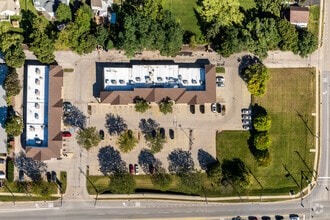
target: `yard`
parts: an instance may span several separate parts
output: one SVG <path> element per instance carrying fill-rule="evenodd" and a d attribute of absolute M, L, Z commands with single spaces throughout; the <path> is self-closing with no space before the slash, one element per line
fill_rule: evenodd
<path fill-rule="evenodd" d="M 320 6 L 318 5 L 312 5 L 310 8 L 310 12 L 308 26 L 308 30 L 309 30 L 316 35 L 318 35 L 319 29 L 320 10 Z"/>
<path fill-rule="evenodd" d="M 195 34 L 196 43 L 199 44 L 204 43 L 203 40 L 203 36 L 201 32 L 199 27 L 197 18 L 196 17 L 194 8 L 196 7 L 196 0 L 182 0 L 178 1 L 174 0 L 164 0 L 164 8 L 169 10 L 173 12 L 180 20 L 182 24 L 185 31 L 189 31 Z"/>
<path fill-rule="evenodd" d="M 272 160 L 269 166 L 265 167 L 259 167 L 249 149 L 248 140 L 251 134 L 247 131 L 224 131 L 217 135 L 217 156 L 220 162 L 226 159 L 238 158 L 242 159 L 251 172 L 251 180 L 252 184 L 249 190 L 246 194 L 252 195 L 280 193 L 287 194 L 293 189 L 296 194 L 299 190 L 302 172 L 311 179 L 311 171 L 313 170 L 314 154 L 309 150 L 315 148 L 314 143 L 315 118 L 311 114 L 315 112 L 315 70 L 308 68 L 298 68 L 294 69 L 270 69 L 271 80 L 267 86 L 267 92 L 265 96 L 259 98 L 255 98 L 255 103 L 263 107 L 272 118 L 272 124 L 270 132 L 273 142 L 269 150 Z M 292 174 L 292 178 L 285 177 L 288 172 Z"/>

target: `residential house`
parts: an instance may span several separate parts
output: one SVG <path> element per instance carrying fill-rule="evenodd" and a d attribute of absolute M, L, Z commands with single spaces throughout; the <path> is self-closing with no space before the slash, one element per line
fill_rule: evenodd
<path fill-rule="evenodd" d="M 20 7 L 19 0 L 0 0 L 0 21 L 8 21 L 10 20 L 10 16 L 17 15 L 19 15 L 20 9 Z"/>
<path fill-rule="evenodd" d="M 309 16 L 309 9 L 308 7 L 292 6 L 290 8 L 290 12 L 289 19 L 290 23 L 297 26 L 297 27 L 306 28 L 308 24 Z"/>
<path fill-rule="evenodd" d="M 34 7 L 38 10 L 37 11 L 42 13 L 46 18 L 50 20 L 54 20 L 55 18 L 55 12 L 59 4 L 62 3 L 69 5 L 70 1 L 68 0 L 33 0 Z"/>

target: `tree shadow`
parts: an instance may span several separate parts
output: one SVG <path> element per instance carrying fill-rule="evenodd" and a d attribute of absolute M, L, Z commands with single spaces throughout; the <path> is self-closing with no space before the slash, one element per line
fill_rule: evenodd
<path fill-rule="evenodd" d="M 139 123 L 139 127 L 141 131 L 144 135 L 150 135 L 155 136 L 152 134 L 154 134 L 157 129 L 158 129 L 160 125 L 154 120 L 150 118 L 146 119 L 148 120 L 144 119 L 141 119 Z"/>
<path fill-rule="evenodd" d="M 124 172 L 127 170 L 126 165 L 126 164 L 121 158 L 120 152 L 116 150 L 111 146 L 106 146 L 99 149 L 98 157 L 100 168 L 99 170 L 105 175 L 110 174 L 116 172 Z"/>
<path fill-rule="evenodd" d="M 195 35 L 192 31 L 186 30 L 185 29 L 183 36 L 183 43 L 186 44 L 190 44 L 191 42 L 191 37 L 195 36 Z"/>
<path fill-rule="evenodd" d="M 156 159 L 153 154 L 152 154 L 150 150 L 146 149 L 142 149 L 138 157 L 138 162 L 144 173 L 149 174 L 150 172 L 151 166 L 153 166 L 157 171 L 161 166 L 162 164 L 160 160 Z"/>
<path fill-rule="evenodd" d="M 110 135 L 120 135 L 123 131 L 127 130 L 128 127 L 125 120 L 120 116 L 119 115 L 115 115 L 111 113 L 110 113 L 106 115 L 106 122 L 105 126 L 107 129 Z"/>
<path fill-rule="evenodd" d="M 244 72 L 247 67 L 251 65 L 256 63 L 260 63 L 260 61 L 256 56 L 246 55 L 244 56 L 238 60 L 240 63 L 238 68 L 239 76 L 246 82 L 248 82 L 249 79 L 245 76 L 244 77 Z"/>
<path fill-rule="evenodd" d="M 37 17 L 32 11 L 28 10 L 21 10 L 22 18 L 21 23 L 20 21 L 20 26 L 23 30 L 24 40 L 25 43 L 31 43 L 32 40 L 30 36 L 33 31 L 33 22 L 36 17 Z"/>
<path fill-rule="evenodd" d="M 5 123 L 7 116 L 7 109 L 9 109 L 5 106 L 1 106 L 0 109 L 0 123 L 2 128 L 5 128 Z"/>
<path fill-rule="evenodd" d="M 198 159 L 201 169 L 206 170 L 209 166 L 214 164 L 217 163 L 217 160 L 210 154 L 202 149 L 199 149 L 198 152 Z"/>
<path fill-rule="evenodd" d="M 259 115 L 267 115 L 267 113 L 266 109 L 256 103 L 252 106 L 252 113 L 254 117 L 255 117 Z"/>
<path fill-rule="evenodd" d="M 77 106 L 72 106 L 70 112 L 66 113 L 63 117 L 63 121 L 65 125 L 67 125 L 80 128 L 80 129 L 84 129 L 86 126 L 86 117 L 83 112 L 76 107 Z"/>
<path fill-rule="evenodd" d="M 248 171 L 246 167 L 244 162 L 239 158 L 234 158 L 230 160 L 224 160 L 221 166 L 223 175 L 223 177 L 233 184 L 236 185 L 242 185 L 240 186 L 247 184 L 248 180 L 247 175 L 248 177 Z"/>
<path fill-rule="evenodd" d="M 22 152 L 20 152 L 15 158 L 15 164 L 18 169 L 19 170 L 23 170 L 32 180 L 33 181 L 40 181 L 42 173 L 46 173 L 47 169 L 47 164 L 44 164 L 46 163 L 40 161 L 34 160 L 31 158 L 26 157 L 26 155 Z"/>
<path fill-rule="evenodd" d="M 175 173 L 186 172 L 192 171 L 194 168 L 194 164 L 193 160 L 191 156 L 191 152 L 187 151 L 183 151 L 182 149 L 176 149 L 170 153 L 167 159 L 168 159 L 169 163 L 169 169 L 168 167 L 169 172 Z"/>

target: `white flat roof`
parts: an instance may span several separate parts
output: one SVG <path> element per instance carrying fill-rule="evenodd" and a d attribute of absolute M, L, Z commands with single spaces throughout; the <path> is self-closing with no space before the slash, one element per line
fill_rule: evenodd
<path fill-rule="evenodd" d="M 47 134 L 48 110 L 48 97 L 46 93 L 48 92 L 48 67 L 40 65 L 27 65 L 27 89 L 26 100 L 27 100 L 25 108 L 26 108 L 26 141 L 28 145 L 33 145 L 34 142 L 36 146 L 40 146 L 40 144 L 35 143 L 35 139 L 43 141 L 43 145 L 47 143 Z"/>
<path fill-rule="evenodd" d="M 109 86 L 126 86 L 127 84 L 150 83 L 163 83 L 174 82 L 182 84 L 182 86 L 199 86 L 204 83 L 201 79 L 201 75 L 204 71 L 204 68 L 197 67 L 187 68 L 182 68 L 177 65 L 132 65 L 132 67 L 104 67 L 104 88 L 107 88 Z"/>

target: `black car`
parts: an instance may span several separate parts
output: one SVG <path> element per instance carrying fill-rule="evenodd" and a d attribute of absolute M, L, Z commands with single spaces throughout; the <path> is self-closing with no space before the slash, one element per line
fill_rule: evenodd
<path fill-rule="evenodd" d="M 46 173 L 47 181 L 50 182 L 51 182 L 52 178 L 51 180 L 51 173 L 49 172 Z"/>
<path fill-rule="evenodd" d="M 219 113 L 221 113 L 222 107 L 221 109 L 221 105 L 222 104 L 218 103 L 216 105 L 216 111 Z"/>
<path fill-rule="evenodd" d="M 193 114 L 195 114 L 195 105 L 190 105 L 190 112 Z"/>
<path fill-rule="evenodd" d="M 101 140 L 104 140 L 104 131 L 102 130 L 100 130 L 99 133 Z"/>
<path fill-rule="evenodd" d="M 164 128 L 160 128 L 160 130 L 159 131 L 162 138 L 165 139 L 165 129 Z"/>
<path fill-rule="evenodd" d="M 205 112 L 205 105 L 200 105 L 199 108 L 201 113 L 204 114 Z"/>
<path fill-rule="evenodd" d="M 55 171 L 52 171 L 51 174 L 51 181 L 56 183 L 57 181 L 57 176 Z"/>
<path fill-rule="evenodd" d="M 169 129 L 169 135 L 171 139 L 174 139 L 174 130 L 173 129 Z"/>
<path fill-rule="evenodd" d="M 23 170 L 19 170 L 19 180 L 20 182 L 24 182 L 24 171 Z"/>

